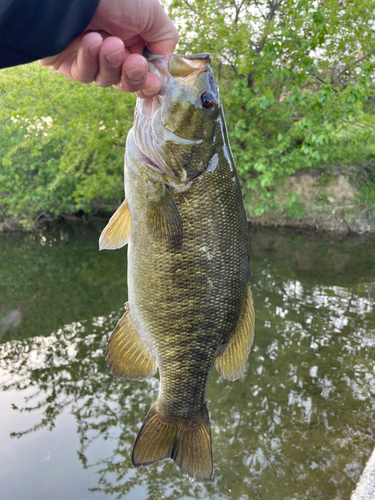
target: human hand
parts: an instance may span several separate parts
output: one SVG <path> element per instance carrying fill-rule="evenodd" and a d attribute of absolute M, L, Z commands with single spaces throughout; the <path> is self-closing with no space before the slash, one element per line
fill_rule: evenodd
<path fill-rule="evenodd" d="M 157 0 L 100 0 L 97 10 L 86 31 L 75 40 L 63 51 L 58 55 L 42 59 L 40 63 L 46 66 L 50 66 L 61 74 L 76 81 L 83 83 L 95 82 L 97 86 L 106 87 L 111 85 L 120 90 L 130 92 L 137 92 L 138 97 L 149 97 L 154 95 L 161 89 L 161 82 L 157 76 L 147 72 L 147 62 L 142 55 L 145 42 L 150 52 L 161 54 L 168 54 L 173 52 L 178 39 L 177 31 Z"/>

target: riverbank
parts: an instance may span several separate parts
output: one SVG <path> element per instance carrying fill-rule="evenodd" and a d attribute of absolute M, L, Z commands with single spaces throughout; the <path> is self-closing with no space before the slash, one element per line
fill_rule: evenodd
<path fill-rule="evenodd" d="M 350 176 L 339 173 L 328 178 L 325 173 L 312 173 L 295 175 L 282 179 L 276 189 L 273 200 L 278 205 L 278 209 L 271 209 L 258 216 L 251 215 L 258 209 L 259 201 L 254 195 L 245 204 L 248 221 L 254 226 L 277 227 L 286 227 L 319 230 L 342 233 L 375 233 L 375 187 L 370 187 L 366 199 L 366 193 L 351 182 Z M 25 227 L 19 220 L 9 219 L 0 222 L 0 232 L 6 232 L 38 230 L 45 222 L 63 218 L 71 220 L 89 221 L 98 216 L 109 219 L 113 213 L 102 210 L 87 214 L 82 212 L 75 214 L 70 213 L 59 216 L 53 216 L 47 213 L 41 213 L 30 227 Z"/>
<path fill-rule="evenodd" d="M 316 173 L 315 175 L 307 174 L 295 175 L 283 180 L 277 188 L 275 200 L 279 205 L 278 209 L 269 210 L 258 216 L 248 216 L 249 221 L 255 225 L 280 227 L 280 226 L 341 232 L 366 233 L 375 233 L 375 206 L 367 199 L 363 192 L 352 184 L 349 177 L 341 174 L 325 179 L 323 174 Z M 256 198 L 246 206 L 249 214 L 257 203 Z M 292 197 L 292 202 L 286 201 L 288 197 Z"/>

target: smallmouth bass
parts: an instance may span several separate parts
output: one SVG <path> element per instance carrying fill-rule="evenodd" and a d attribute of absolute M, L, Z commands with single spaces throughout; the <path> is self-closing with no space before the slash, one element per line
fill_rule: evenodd
<path fill-rule="evenodd" d="M 213 471 L 212 450 L 209 417 L 206 405 L 207 384 L 214 364 L 222 377 L 234 381 L 243 375 L 253 340 L 255 318 L 250 285 L 250 264 L 248 230 L 239 183 L 228 139 L 219 90 L 211 69 L 209 54 L 157 56 L 148 54 L 149 69 L 160 77 L 163 85 L 160 93 L 154 98 L 137 100 L 134 125 L 127 138 L 125 158 L 125 200 L 109 221 L 100 238 L 100 249 L 116 249 L 128 244 L 128 284 L 129 298 L 124 316 L 120 319 L 108 343 L 105 361 L 115 377 L 141 380 L 153 376 L 159 367 L 160 385 L 158 398 L 149 411 L 140 430 L 133 449 L 132 462 L 137 468 L 170 457 L 187 474 L 198 481 L 209 482 Z"/>

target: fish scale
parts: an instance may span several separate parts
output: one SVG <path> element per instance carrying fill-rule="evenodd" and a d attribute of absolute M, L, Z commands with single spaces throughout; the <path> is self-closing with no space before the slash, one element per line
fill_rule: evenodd
<path fill-rule="evenodd" d="M 196 59 L 173 56 L 153 57 L 150 67 L 162 80 L 164 98 L 158 100 L 160 112 L 155 123 L 151 126 L 156 107 L 138 100 L 135 127 L 128 135 L 125 162 L 125 188 L 126 202 L 120 208 L 130 229 L 121 232 L 109 223 L 101 238 L 101 248 L 116 248 L 128 242 L 128 280 L 129 300 L 126 313 L 114 330 L 107 348 L 107 365 L 116 376 L 142 379 L 153 375 L 157 366 L 160 376 L 160 386 L 158 398 L 150 410 L 139 433 L 133 450 L 132 461 L 135 466 L 148 465 L 164 458 L 172 458 L 182 470 L 199 481 L 208 482 L 212 475 L 212 452 L 206 396 L 209 377 L 215 361 L 220 375 L 233 381 L 243 374 L 254 335 L 254 312 L 250 286 L 249 242 L 246 218 L 240 187 L 229 146 L 219 92 L 208 63 L 207 54 Z M 209 91 L 207 102 L 215 102 L 215 109 L 207 111 L 200 106 L 200 96 Z M 153 128 L 168 126 L 174 130 L 160 131 L 144 145 Z M 134 360 L 131 342 L 143 356 L 142 362 Z M 124 234 L 122 242 L 112 240 L 114 234 Z M 121 224 L 121 215 L 114 218 L 116 227 Z M 177 77 L 180 63 L 184 77 Z M 166 124 L 161 123 L 160 116 L 166 117 Z M 124 344 L 123 337 L 132 339 Z M 162 155 L 163 163 L 156 163 Z M 168 112 L 177 119 L 173 122 Z M 201 131 L 202 140 L 197 141 Z"/>

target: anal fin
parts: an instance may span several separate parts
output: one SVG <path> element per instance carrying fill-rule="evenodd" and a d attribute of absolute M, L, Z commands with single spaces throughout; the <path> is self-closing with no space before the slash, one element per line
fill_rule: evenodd
<path fill-rule="evenodd" d="M 136 380 L 142 380 L 151 377 L 155 374 L 157 366 L 156 360 L 149 352 L 140 338 L 135 329 L 132 322 L 128 306 L 126 312 L 117 324 L 109 340 L 106 351 L 106 362 L 109 369 L 115 377 Z"/>
<path fill-rule="evenodd" d="M 99 249 L 101 250 L 105 249 L 110 250 L 121 248 L 127 244 L 130 236 L 131 222 L 130 213 L 127 201 L 125 199 L 124 201 L 112 216 L 100 235 L 99 244 Z"/>
<path fill-rule="evenodd" d="M 196 422 L 188 422 L 178 421 L 171 416 L 163 416 L 157 411 L 157 402 L 150 409 L 140 430 L 133 448 L 132 462 L 135 467 L 146 466 L 166 458 L 171 458 L 184 473 L 198 481 L 207 483 L 211 480 L 213 468 L 211 436 L 208 411 L 205 404 L 204 406 L 201 419 Z"/>
<path fill-rule="evenodd" d="M 217 357 L 216 362 L 216 367 L 220 375 L 224 378 L 230 380 L 235 380 L 241 377 L 245 373 L 247 359 L 250 352 L 254 337 L 255 323 L 255 314 L 250 283 L 246 291 L 246 295 L 236 328 L 228 345 L 222 354 Z"/>

